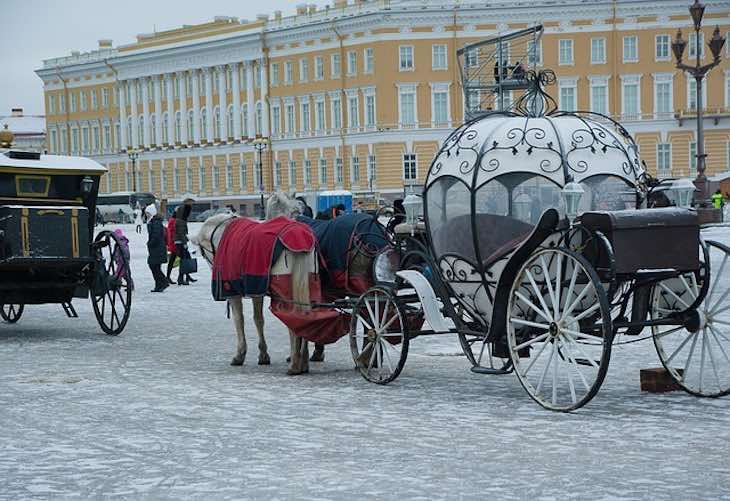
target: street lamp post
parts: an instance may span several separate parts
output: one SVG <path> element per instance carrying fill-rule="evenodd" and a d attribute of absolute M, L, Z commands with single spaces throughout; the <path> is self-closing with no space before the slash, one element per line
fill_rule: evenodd
<path fill-rule="evenodd" d="M 696 0 L 689 8 L 693 22 L 695 34 L 696 64 L 691 66 L 682 62 L 684 51 L 688 42 L 683 40 L 681 30 L 678 30 L 676 37 L 672 44 L 672 50 L 676 60 L 676 68 L 687 72 L 695 79 L 696 87 L 697 138 L 696 156 L 697 176 L 695 182 L 698 190 L 697 197 L 700 203 L 706 202 L 707 196 L 707 183 L 704 144 L 704 135 L 702 89 L 702 82 L 707 73 L 719 64 L 721 52 L 726 40 L 722 37 L 718 26 L 716 26 L 711 40 L 708 45 L 712 53 L 713 61 L 702 66 L 701 61 L 702 47 L 700 43 L 701 27 L 705 6 Z"/>
<path fill-rule="evenodd" d="M 135 192 L 137 191 L 136 179 L 137 181 L 136 172 L 136 162 L 139 156 L 138 152 L 134 150 L 130 150 L 128 153 L 128 156 L 132 163 L 132 187 L 133 187 L 132 191 Z"/>
<path fill-rule="evenodd" d="M 259 177 L 258 182 L 258 186 L 260 194 L 260 219 L 265 220 L 264 198 L 265 188 L 263 178 L 263 172 L 262 153 L 267 148 L 268 140 L 259 134 L 258 133 L 252 143 L 257 153 L 257 160 Z"/>

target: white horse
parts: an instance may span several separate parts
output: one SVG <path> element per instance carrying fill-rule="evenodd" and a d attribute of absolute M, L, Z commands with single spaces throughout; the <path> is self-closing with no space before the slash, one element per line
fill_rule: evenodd
<path fill-rule="evenodd" d="M 309 273 L 316 269 L 316 257 L 314 251 L 306 253 L 294 253 L 285 249 L 272 267 L 271 274 L 291 274 L 293 303 L 300 305 L 309 305 Z M 212 267 L 213 253 L 219 246 L 226 227 L 236 216 L 229 213 L 216 215 L 205 221 L 197 236 L 192 239 L 193 243 L 199 246 L 201 253 Z M 247 351 L 243 313 L 242 296 L 228 298 L 228 304 L 232 313 L 237 339 L 237 350 L 230 365 L 240 365 L 244 363 Z M 290 330 L 290 365 L 287 373 L 291 375 L 306 373 L 309 369 L 308 343 L 300 337 L 295 335 Z M 266 211 L 267 220 L 282 215 L 295 218 L 300 212 L 300 203 L 282 194 L 274 193 L 267 202 Z M 257 328 L 259 353 L 258 364 L 263 365 L 271 364 L 264 332 L 263 305 L 263 297 L 253 297 L 254 322 Z"/>

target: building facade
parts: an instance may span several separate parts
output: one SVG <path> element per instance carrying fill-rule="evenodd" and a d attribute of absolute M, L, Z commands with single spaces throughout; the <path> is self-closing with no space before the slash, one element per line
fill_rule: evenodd
<path fill-rule="evenodd" d="M 698 49 L 690 33 L 689 0 L 531 0 L 479 2 L 443 0 L 338 0 L 325 9 L 300 4 L 293 16 L 259 14 L 254 21 L 219 16 L 209 23 L 138 36 L 134 44 L 113 47 L 111 41 L 101 39 L 98 50 L 45 61 L 37 73 L 44 83 L 49 151 L 90 156 L 110 168 L 100 187 L 105 192 L 139 189 L 173 200 L 190 193 L 221 205 L 233 202 L 251 214 L 261 191 L 279 189 L 307 193 L 331 189 L 350 189 L 358 196 L 396 197 L 408 184 L 420 185 L 440 142 L 463 119 L 464 107 L 456 50 L 467 44 L 541 23 L 545 30 L 533 56 L 538 66 L 555 70 L 558 84 L 547 89 L 564 110 L 594 110 L 619 119 L 636 138 L 649 171 L 661 177 L 693 175 L 696 127 L 694 82 L 674 67 L 670 40 L 682 28 L 692 59 Z M 730 46 L 726 46 L 723 63 L 709 74 L 704 91 L 705 122 L 708 175 L 730 169 Z M 707 0 L 704 37 L 708 40 L 716 23 L 724 35 L 730 31 L 730 0 Z M 260 161 L 251 141 L 257 134 L 267 139 Z M 701 38 L 701 60 L 709 63 L 710 51 Z M 140 150 L 134 173 L 127 151 Z"/>

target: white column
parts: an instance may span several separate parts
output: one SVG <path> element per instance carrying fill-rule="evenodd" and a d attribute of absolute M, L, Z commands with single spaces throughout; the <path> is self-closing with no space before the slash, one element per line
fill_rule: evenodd
<path fill-rule="evenodd" d="M 268 90 L 268 65 L 265 58 L 262 58 L 260 63 L 261 75 L 261 90 L 262 112 L 262 130 L 261 134 L 264 136 L 269 136 L 269 113 Z"/>
<path fill-rule="evenodd" d="M 232 90 L 233 120 L 233 125 L 234 129 L 232 133 L 235 141 L 240 141 L 242 132 L 241 127 L 241 108 L 240 93 L 239 70 L 239 63 L 232 63 L 230 67 L 232 78 L 231 77 Z"/>
<path fill-rule="evenodd" d="M 179 87 L 179 109 L 181 116 L 181 144 L 186 145 L 188 142 L 187 117 L 187 107 L 186 86 L 185 82 L 186 72 L 176 72 L 177 78 L 177 83 Z"/>
<path fill-rule="evenodd" d="M 132 119 L 132 137 L 130 143 L 134 149 L 139 148 L 139 144 L 138 137 L 139 139 L 138 129 L 139 125 L 138 121 L 137 108 L 137 80 L 134 79 L 127 82 L 130 87 L 130 111 Z"/>
<path fill-rule="evenodd" d="M 247 106 L 248 112 L 247 118 L 248 122 L 248 137 L 254 137 L 255 133 L 255 109 L 253 72 L 255 67 L 253 61 L 246 61 Z"/>
<path fill-rule="evenodd" d="M 174 101 L 173 78 L 172 74 L 169 73 L 164 75 L 166 90 L 167 111 L 168 119 L 167 130 L 168 128 L 168 145 L 173 146 L 175 143 L 175 116 Z"/>
<path fill-rule="evenodd" d="M 214 123 L 213 112 L 213 68 L 204 68 L 203 70 L 206 81 L 206 132 L 205 130 L 208 144 L 212 144 L 214 141 L 214 134 L 213 127 Z"/>
<path fill-rule="evenodd" d="M 148 81 L 147 77 L 140 78 L 142 99 L 143 120 L 140 125 L 143 129 L 143 146 L 145 149 L 149 149 L 151 141 L 150 140 L 150 130 L 149 98 Z"/>
<path fill-rule="evenodd" d="M 226 84 L 226 65 L 222 65 L 218 67 L 219 93 L 220 123 L 220 131 L 215 132 L 220 135 L 221 142 L 227 142 L 230 133 L 227 126 L 227 100 L 226 91 L 227 93 Z"/>
<path fill-rule="evenodd" d="M 194 69 L 189 71 L 188 77 L 192 79 L 192 96 L 193 118 L 193 138 L 194 144 L 199 145 L 201 137 L 200 122 L 200 108 L 199 75 L 197 70 Z"/>
<path fill-rule="evenodd" d="M 163 125 L 162 116 L 161 81 L 161 75 L 156 75 L 151 78 L 153 78 L 153 88 L 155 111 L 155 135 L 154 142 L 158 149 L 162 146 L 162 138 L 163 134 L 162 129 Z"/>
<path fill-rule="evenodd" d="M 117 145 L 118 150 L 126 151 L 128 147 L 127 129 L 126 96 L 126 88 L 127 82 L 123 81 L 119 81 L 119 98 L 118 102 L 119 106 L 119 115 L 120 137 L 121 144 Z"/>

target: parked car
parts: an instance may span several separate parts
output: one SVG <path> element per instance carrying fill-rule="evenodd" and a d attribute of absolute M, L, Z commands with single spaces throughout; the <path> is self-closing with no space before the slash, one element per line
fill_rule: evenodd
<path fill-rule="evenodd" d="M 195 222 L 204 222 L 209 218 L 215 215 L 219 214 L 228 213 L 230 212 L 228 208 L 217 208 L 213 209 L 209 209 L 202 212 L 193 218 Z"/>

